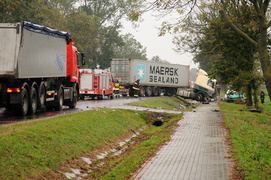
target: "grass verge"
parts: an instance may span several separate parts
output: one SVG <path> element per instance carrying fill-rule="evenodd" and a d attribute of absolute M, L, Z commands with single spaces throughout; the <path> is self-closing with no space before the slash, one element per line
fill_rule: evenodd
<path fill-rule="evenodd" d="M 57 173 L 59 168 L 64 164 L 80 158 L 82 154 L 84 154 L 104 146 L 102 145 L 113 143 L 126 134 L 132 131 L 137 131 L 143 126 L 150 123 L 152 119 L 156 117 L 157 113 L 136 112 L 131 110 L 111 109 L 101 109 L 96 111 L 89 111 L 55 117 L 53 118 L 0 126 L 0 179 L 39 179 L 40 176 L 47 177 L 51 177 L 50 174 Z M 115 157 L 106 162 L 104 168 L 96 164 L 100 162 L 93 163 L 93 173 L 88 177 L 95 179 L 105 176 L 105 179 L 112 177 L 121 178 L 129 177 L 134 169 L 138 168 L 146 159 L 154 154 L 156 149 L 168 139 L 181 115 L 167 115 L 164 119 L 166 125 L 159 127 L 150 126 L 150 128 L 146 129 L 140 137 L 136 137 L 137 139 L 135 144 L 129 146 L 131 150 L 128 151 L 117 158 Z"/>
<path fill-rule="evenodd" d="M 182 97 L 178 96 L 170 96 L 172 97 L 166 96 L 158 96 L 160 97 L 155 97 L 150 99 L 139 101 L 129 103 L 129 105 L 135 106 L 139 106 L 144 107 L 164 109 L 171 110 L 182 110 L 183 112 L 184 108 L 183 110 L 180 106 L 180 104 L 187 106 L 190 104 L 189 100 L 183 99 Z M 187 111 L 191 110 L 192 108 L 193 107 L 188 107 L 190 108 L 184 109 Z M 194 106 L 196 106 L 195 104 Z"/>
<path fill-rule="evenodd" d="M 167 115 L 164 119 L 164 126 L 151 126 L 143 132 L 142 132 L 140 136 L 136 137 L 136 138 L 132 146 L 130 146 L 129 150 L 118 159 L 113 158 L 108 160 L 105 164 L 112 164 L 106 167 L 111 169 L 107 174 L 98 179 L 126 179 L 134 175 L 132 174 L 137 171 L 140 166 L 144 164 L 147 160 L 154 156 L 157 151 L 166 141 L 170 140 L 170 137 L 177 125 L 177 122 L 180 120 L 181 116 L 180 114 L 176 115 Z M 147 117 L 150 118 L 157 116 L 152 114 L 151 116 Z M 96 179 L 96 176 L 91 176 L 91 178 Z"/>
<path fill-rule="evenodd" d="M 97 111 L 87 111 L 74 114 L 64 115 L 48 119 L 38 120 L 29 122 L 0 126 L 0 179 L 27 179 L 32 176 L 38 175 L 42 172 L 50 172 L 56 170 L 64 162 L 71 159 L 80 157 L 81 154 L 103 145 L 103 144 L 111 142 L 130 131 L 131 128 L 134 131 L 146 124 L 146 113 L 127 110 L 122 110 L 102 109 Z"/>
<path fill-rule="evenodd" d="M 237 179 L 271 179 L 271 117 L 271 105 L 270 101 L 266 97 L 266 102 L 263 106 L 264 112 L 260 114 L 247 111 L 248 110 L 240 111 L 242 109 L 246 107 L 243 105 L 230 103 L 220 102 L 221 112 L 223 112 L 223 116 L 226 128 L 227 128 L 229 133 L 227 138 L 230 140 L 231 144 L 232 157 L 237 161 L 236 169 L 236 173 L 235 175 Z"/>

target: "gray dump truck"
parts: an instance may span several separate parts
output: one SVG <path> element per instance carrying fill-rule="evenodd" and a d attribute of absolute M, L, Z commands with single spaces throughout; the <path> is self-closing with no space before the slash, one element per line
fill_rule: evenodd
<path fill-rule="evenodd" d="M 162 93 L 169 96 L 176 95 L 176 94 L 185 97 L 202 101 L 214 97 L 215 91 L 215 81 L 209 79 L 206 74 L 203 70 L 199 70 L 197 74 L 197 80 L 193 89 L 188 90 L 189 86 L 190 66 L 187 65 L 171 64 L 141 60 L 133 59 L 111 59 L 111 67 L 110 71 L 115 79 L 118 78 L 120 83 L 120 92 L 124 95 L 131 94 L 131 90 L 134 83 L 139 77 L 140 81 L 140 96 L 157 96 Z"/>
<path fill-rule="evenodd" d="M 73 41 L 68 32 L 59 31 L 28 22 L 17 23 L 0 23 L 0 107 L 4 107 L 9 110 L 12 110 L 20 115 L 35 114 L 37 110 L 43 108 L 60 110 L 64 104 L 74 109 L 78 98 L 79 86 L 79 61 L 82 60 L 82 64 L 84 64 L 83 53 L 79 53 L 77 49 L 74 45 Z"/>

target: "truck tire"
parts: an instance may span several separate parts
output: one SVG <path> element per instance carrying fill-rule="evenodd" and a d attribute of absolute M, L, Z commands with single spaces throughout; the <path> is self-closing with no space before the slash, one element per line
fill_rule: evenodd
<path fill-rule="evenodd" d="M 73 92 L 73 98 L 71 102 L 69 104 L 69 108 L 75 108 L 77 103 L 78 95 L 76 87 Z"/>
<path fill-rule="evenodd" d="M 147 86 L 145 90 L 146 97 L 147 96 L 151 96 L 153 91 L 152 88 L 153 87 Z"/>
<path fill-rule="evenodd" d="M 57 101 L 56 99 L 55 109 L 56 111 L 60 111 L 62 109 L 64 100 L 63 98 L 64 98 L 63 94 L 62 85 L 58 90 Z"/>
<path fill-rule="evenodd" d="M 159 89 L 156 85 L 154 88 L 153 86 L 153 94 L 154 96 L 158 96 L 159 94 Z"/>
<path fill-rule="evenodd" d="M 30 92 L 29 103 L 29 107 L 28 112 L 30 115 L 34 115 L 36 113 L 38 105 L 38 99 L 37 90 L 33 87 L 31 87 Z"/>
<path fill-rule="evenodd" d="M 17 106 L 16 110 L 17 109 L 16 113 L 18 113 L 20 115 L 24 116 L 26 115 L 28 111 L 29 103 L 28 92 L 26 88 L 24 88 L 21 92 L 21 103 Z"/>
<path fill-rule="evenodd" d="M 196 97 L 196 100 L 200 102 L 202 102 L 204 98 L 204 95 L 202 93 L 198 93 Z"/>
<path fill-rule="evenodd" d="M 145 87 L 141 86 L 143 87 L 140 87 L 140 90 L 139 95 L 143 97 L 144 95 L 145 97 Z"/>
<path fill-rule="evenodd" d="M 44 83 L 42 83 L 39 85 L 38 98 L 38 109 L 40 109 L 44 107 L 45 107 L 46 97 L 46 91 Z"/>
<path fill-rule="evenodd" d="M 166 91 L 166 95 L 169 96 L 173 96 L 174 92 L 174 89 L 172 88 L 168 88 Z"/>
<path fill-rule="evenodd" d="M 80 100 L 84 100 L 83 101 L 85 100 L 85 96 L 84 95 L 80 95 Z"/>

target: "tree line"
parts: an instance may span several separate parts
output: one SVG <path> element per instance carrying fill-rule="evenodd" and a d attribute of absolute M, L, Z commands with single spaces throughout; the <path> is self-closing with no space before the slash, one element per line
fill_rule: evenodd
<path fill-rule="evenodd" d="M 113 58 L 133 58 L 147 60 L 146 47 L 144 47 L 130 34 L 120 35 L 123 20 L 129 20 L 129 13 L 133 6 L 133 3 L 129 3 L 125 0 L 46 0 L 0 0 L 0 23 L 10 23 L 26 21 L 63 31 L 68 31 L 71 35 L 79 51 L 84 51 L 86 56 L 86 68 L 96 68 L 98 64 L 100 68 L 108 68 L 110 65 L 110 60 Z"/>

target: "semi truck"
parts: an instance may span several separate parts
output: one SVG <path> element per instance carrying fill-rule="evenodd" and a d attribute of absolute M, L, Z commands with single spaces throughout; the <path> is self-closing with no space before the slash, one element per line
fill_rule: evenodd
<path fill-rule="evenodd" d="M 131 59 L 111 59 L 111 72 L 113 77 L 119 79 L 120 85 L 120 91 L 124 96 L 129 89 L 129 95 L 132 95 L 132 87 L 134 82 L 138 79 L 140 79 L 140 96 L 157 96 L 162 93 L 169 96 L 175 95 L 179 95 L 185 97 L 201 101 L 208 99 L 215 96 L 215 80 L 209 80 L 206 74 L 203 70 L 199 70 L 197 74 L 197 79 L 194 88 L 188 92 L 189 85 L 190 67 L 189 65 L 170 64 L 143 60 Z"/>
<path fill-rule="evenodd" d="M 156 96 L 162 93 L 164 93 L 169 96 L 171 96 L 176 93 L 177 88 L 182 87 L 189 87 L 189 79 L 190 67 L 186 65 L 170 64 L 155 62 L 133 59 L 111 59 L 111 72 L 113 77 L 119 79 L 120 85 L 120 91 L 125 95 L 128 88 L 131 96 L 133 83 L 138 79 L 140 79 L 140 96 Z"/>
<path fill-rule="evenodd" d="M 209 103 L 210 99 L 216 99 L 217 92 L 216 91 L 216 86 L 217 84 L 215 79 L 210 79 L 205 71 L 201 69 L 200 68 L 197 72 L 196 82 L 195 80 L 194 85 L 194 86 L 192 89 L 178 88 L 176 94 L 180 96 L 196 100 L 202 102 L 204 101 Z"/>
<path fill-rule="evenodd" d="M 20 115 L 35 114 L 37 110 L 45 108 L 51 110 L 61 110 L 63 105 L 67 105 L 71 108 L 75 107 L 78 99 L 79 87 L 79 65 L 84 63 L 84 53 L 80 53 L 74 45 L 73 39 L 71 38 L 69 33 L 56 30 L 43 26 L 24 21 L 16 23 L 0 23 L 0 107 L 6 107 L 6 109 L 12 110 Z"/>
<path fill-rule="evenodd" d="M 106 70 L 88 69 L 80 69 L 80 80 L 79 87 L 80 99 L 84 100 L 85 98 L 86 97 L 102 99 L 107 96 L 111 99 L 114 97 L 113 91 L 114 89 L 114 83 L 112 78 L 111 73 Z"/>

